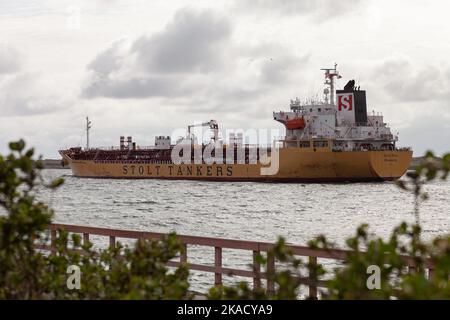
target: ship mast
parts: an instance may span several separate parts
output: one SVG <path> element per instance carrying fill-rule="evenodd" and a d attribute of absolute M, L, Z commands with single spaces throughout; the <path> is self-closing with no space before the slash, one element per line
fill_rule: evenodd
<path fill-rule="evenodd" d="M 92 124 L 88 117 L 86 117 L 86 129 L 87 137 L 86 148 L 88 151 L 89 147 L 89 130 L 90 130 L 92 126 L 90 125 Z"/>
<path fill-rule="evenodd" d="M 325 85 L 329 86 L 330 88 L 330 104 L 334 106 L 336 102 L 335 99 L 336 92 L 335 87 L 335 78 L 340 79 L 341 77 L 338 72 L 337 69 L 337 65 L 335 62 L 334 68 L 322 68 L 321 70 L 325 71 Z M 328 102 L 328 97 L 326 97 L 326 102 Z"/>

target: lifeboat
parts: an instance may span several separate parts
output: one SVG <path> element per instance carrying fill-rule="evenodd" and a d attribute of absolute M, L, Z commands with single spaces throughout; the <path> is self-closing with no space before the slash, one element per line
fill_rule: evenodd
<path fill-rule="evenodd" d="M 299 117 L 297 118 L 291 119 L 286 121 L 285 125 L 287 129 L 291 130 L 298 129 L 304 129 L 305 127 L 305 121 L 303 117 Z"/>

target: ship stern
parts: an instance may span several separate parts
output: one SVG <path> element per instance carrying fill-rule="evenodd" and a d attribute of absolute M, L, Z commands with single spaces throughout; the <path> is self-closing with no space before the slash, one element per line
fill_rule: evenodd
<path fill-rule="evenodd" d="M 373 175 L 383 180 L 388 181 L 396 180 L 403 176 L 406 172 L 410 166 L 412 160 L 412 156 L 413 152 L 408 149 L 403 150 L 381 151 L 371 152 L 370 167 Z"/>

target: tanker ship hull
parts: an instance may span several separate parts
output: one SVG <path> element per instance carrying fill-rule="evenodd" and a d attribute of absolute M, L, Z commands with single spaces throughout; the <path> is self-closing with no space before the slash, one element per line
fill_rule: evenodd
<path fill-rule="evenodd" d="M 268 182 L 362 182 L 395 180 L 401 177 L 409 167 L 412 157 L 412 151 L 408 150 L 376 151 L 362 151 L 334 152 L 327 149 L 312 151 L 296 148 L 280 148 L 279 153 L 279 161 L 278 166 L 272 162 L 272 167 L 279 167 L 273 174 L 266 174 L 261 170 L 271 165 L 264 166 L 259 163 L 255 164 L 189 164 L 155 163 L 150 161 L 92 160 L 73 160 L 65 156 L 65 160 L 70 164 L 74 176 L 80 177 L 101 178 L 154 179 L 202 180 L 215 181 L 245 181 Z"/>

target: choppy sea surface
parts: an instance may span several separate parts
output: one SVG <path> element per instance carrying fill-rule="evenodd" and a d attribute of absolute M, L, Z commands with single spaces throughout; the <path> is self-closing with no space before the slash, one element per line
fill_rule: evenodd
<path fill-rule="evenodd" d="M 371 231 L 385 238 L 400 221 L 413 222 L 413 196 L 390 183 L 308 184 L 277 184 L 242 182 L 204 182 L 198 181 L 95 179 L 72 177 L 70 170 L 49 169 L 44 171 L 44 175 L 48 180 L 62 175 L 65 179 L 64 185 L 56 191 L 42 190 L 38 196 L 56 210 L 54 222 L 81 225 L 159 232 L 175 231 L 180 234 L 248 240 L 276 241 L 277 236 L 283 236 L 291 243 L 302 245 L 319 234 L 325 234 L 327 238 L 343 246 L 346 238 L 354 234 L 356 228 L 363 223 L 369 223 Z M 429 239 L 435 236 L 450 233 L 450 181 L 436 181 L 425 187 L 431 198 L 420 205 L 420 214 L 424 237 Z M 232 253 L 227 258 L 224 252 L 224 265 L 228 262 L 235 266 L 249 265 L 252 255 L 241 251 Z M 189 259 L 213 262 L 214 252 L 205 251 L 193 252 Z M 213 284 L 213 275 L 200 274 L 195 278 L 200 287 Z"/>

